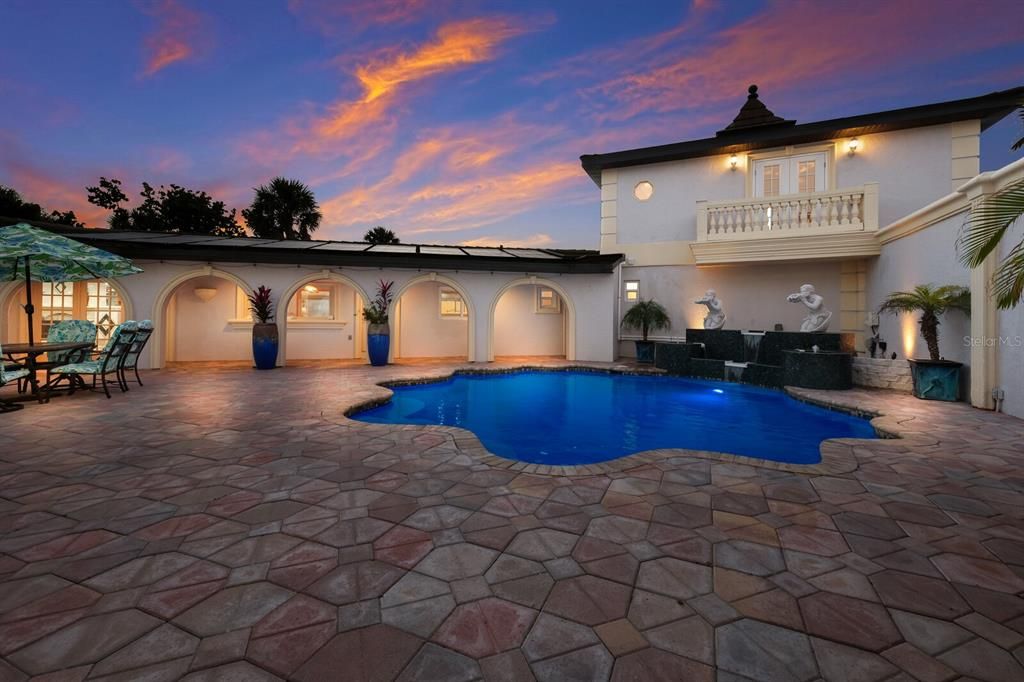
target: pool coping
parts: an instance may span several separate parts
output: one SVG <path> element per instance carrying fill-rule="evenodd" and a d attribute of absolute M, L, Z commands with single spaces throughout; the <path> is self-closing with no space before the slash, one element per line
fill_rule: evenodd
<path fill-rule="evenodd" d="M 342 410 L 341 423 L 356 424 L 368 427 L 387 427 L 413 429 L 450 435 L 460 452 L 490 466 L 528 474 L 559 476 L 596 475 L 614 473 L 667 461 L 679 458 L 695 458 L 732 464 L 745 465 L 791 473 L 822 475 L 846 474 L 860 468 L 855 448 L 869 442 L 873 445 L 904 438 L 899 420 L 856 404 L 845 404 L 834 399 L 835 391 L 824 392 L 785 386 L 782 390 L 789 396 L 806 403 L 870 419 L 870 423 L 878 435 L 877 439 L 839 438 L 822 441 L 820 447 L 821 462 L 813 464 L 795 464 L 722 452 L 673 448 L 647 450 L 597 463 L 581 465 L 550 465 L 530 463 L 506 458 L 489 451 L 472 431 L 461 427 L 437 425 L 372 424 L 353 419 L 351 415 L 389 402 L 394 393 L 389 387 L 439 383 L 460 375 L 510 374 L 531 371 L 585 371 L 611 374 L 634 375 L 671 376 L 662 370 L 616 365 L 570 363 L 563 365 L 544 365 L 524 364 L 505 367 L 447 367 L 434 374 L 424 367 L 408 368 L 419 376 L 389 378 L 373 384 L 373 388 L 383 391 L 379 395 L 350 404 Z"/>

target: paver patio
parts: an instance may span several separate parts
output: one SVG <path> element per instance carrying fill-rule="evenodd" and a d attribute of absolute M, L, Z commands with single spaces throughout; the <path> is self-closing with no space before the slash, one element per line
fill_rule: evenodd
<path fill-rule="evenodd" d="M 806 398 L 885 413 L 877 424 L 904 438 L 831 444 L 828 456 L 844 466 L 799 472 L 695 453 L 663 452 L 559 476 L 491 458 L 470 435 L 450 429 L 362 424 L 343 417 L 346 407 L 387 394 L 376 381 L 448 374 L 454 364 L 383 368 L 194 369 L 145 373 L 146 385 L 116 396 L 77 395 L 1 417 L 0 437 L 0 680 L 45 679 L 164 680 L 607 680 L 954 680 L 1021 681 L 1024 673 L 1024 420 L 884 392 L 805 392 Z"/>

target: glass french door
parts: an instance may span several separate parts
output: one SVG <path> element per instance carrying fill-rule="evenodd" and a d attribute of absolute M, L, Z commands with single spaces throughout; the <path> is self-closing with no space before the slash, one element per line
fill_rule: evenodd
<path fill-rule="evenodd" d="M 825 175 L 827 158 L 825 152 L 819 152 L 785 157 L 755 160 L 754 165 L 753 189 L 755 197 L 774 197 L 791 194 L 800 194 L 826 191 Z"/>

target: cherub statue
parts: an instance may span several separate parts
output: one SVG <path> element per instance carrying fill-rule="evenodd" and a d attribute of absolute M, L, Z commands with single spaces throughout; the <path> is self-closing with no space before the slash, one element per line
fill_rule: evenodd
<path fill-rule="evenodd" d="M 713 289 L 708 289 L 703 297 L 693 302 L 696 304 L 701 304 L 706 306 L 708 311 L 703 321 L 703 325 L 705 329 L 719 329 L 723 328 L 726 320 L 726 315 L 723 309 L 722 303 Z"/>
<path fill-rule="evenodd" d="M 786 300 L 792 303 L 801 302 L 808 308 L 808 314 L 803 320 L 801 326 L 801 332 L 823 332 L 827 330 L 832 313 L 824 307 L 824 298 L 817 294 L 813 285 L 805 284 L 800 287 L 800 291 L 789 295 Z"/>

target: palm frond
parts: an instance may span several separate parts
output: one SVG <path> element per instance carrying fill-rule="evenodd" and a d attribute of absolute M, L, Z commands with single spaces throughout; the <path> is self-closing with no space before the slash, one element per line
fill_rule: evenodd
<path fill-rule="evenodd" d="M 958 240 L 957 246 L 961 262 L 968 267 L 973 268 L 978 267 L 992 253 L 1008 230 L 1024 213 L 1024 179 L 1010 185 L 1003 190 L 986 198 L 973 209 Z"/>
<path fill-rule="evenodd" d="M 914 292 L 894 292 L 888 296 L 879 307 L 879 312 L 915 312 L 921 308 L 921 300 Z"/>
<path fill-rule="evenodd" d="M 1024 137 L 1022 137 L 1014 143 L 1010 149 L 1015 150 L 1021 149 L 1024 145 Z M 1020 108 L 1018 112 L 1020 116 L 1022 124 L 1024 124 L 1024 103 L 1022 103 Z"/>
<path fill-rule="evenodd" d="M 1006 256 L 997 268 L 993 278 L 993 292 L 999 309 L 1009 309 L 1015 307 L 1024 296 L 1024 241 L 1021 241 L 1011 249 L 1010 253 Z"/>

